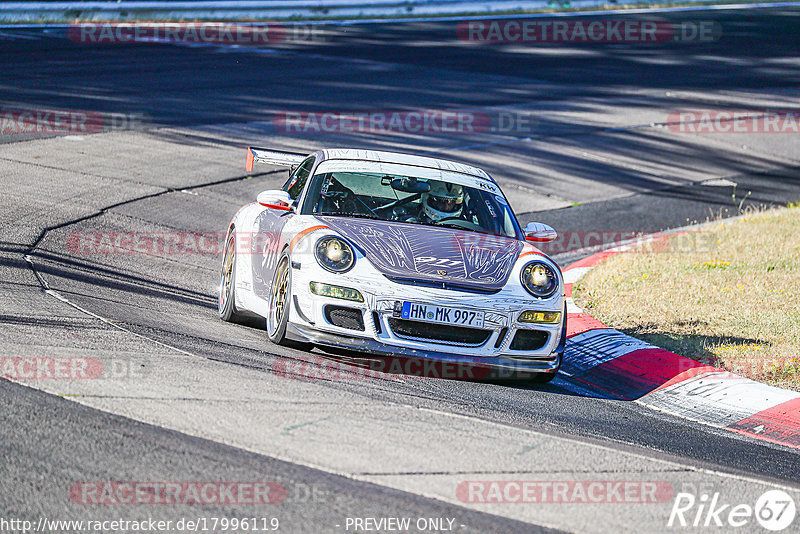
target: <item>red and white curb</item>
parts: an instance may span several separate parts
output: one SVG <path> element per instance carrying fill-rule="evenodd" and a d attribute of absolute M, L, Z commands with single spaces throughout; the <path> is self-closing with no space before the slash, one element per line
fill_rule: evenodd
<path fill-rule="evenodd" d="M 563 270 L 567 298 L 568 324 L 567 356 L 561 368 L 571 380 L 611 398 L 633 401 L 646 407 L 761 440 L 800 449 L 800 394 L 760 383 L 673 353 L 609 328 L 577 307 L 572 298 L 572 288 L 587 272 L 609 257 L 627 250 L 633 245 L 624 245 L 586 257 Z"/>

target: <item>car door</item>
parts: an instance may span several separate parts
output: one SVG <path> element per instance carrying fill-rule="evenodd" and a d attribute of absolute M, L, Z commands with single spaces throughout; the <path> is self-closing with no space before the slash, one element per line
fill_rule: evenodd
<path fill-rule="evenodd" d="M 271 283 L 276 265 L 284 245 L 282 237 L 282 232 L 285 225 L 295 214 L 294 210 L 290 211 L 264 208 L 255 220 L 253 231 L 254 235 L 253 244 L 254 261 L 252 262 L 254 286 L 254 291 L 260 298 L 268 298 Z M 282 189 L 288 192 L 294 203 L 293 207 L 295 208 L 307 183 L 316 158 L 312 156 L 302 162 L 291 174 Z M 255 261 L 256 257 L 260 261 Z"/>

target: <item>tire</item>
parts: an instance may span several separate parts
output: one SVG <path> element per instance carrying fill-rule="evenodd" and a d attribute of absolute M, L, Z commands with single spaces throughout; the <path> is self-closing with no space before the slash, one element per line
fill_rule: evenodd
<path fill-rule="evenodd" d="M 534 372 L 522 371 L 514 372 L 512 376 L 508 377 L 498 377 L 488 380 L 501 385 L 511 386 L 544 385 L 550 383 L 557 375 L 560 368 L 563 355 L 559 353 L 558 357 L 559 359 L 557 368 L 553 371 L 543 372 Z"/>
<path fill-rule="evenodd" d="M 543 385 L 552 381 L 558 373 L 562 363 L 564 354 L 564 346 L 567 334 L 567 307 L 565 301 L 563 314 L 564 320 L 561 335 L 561 342 L 556 350 L 562 350 L 558 353 L 558 364 L 555 370 L 551 372 L 534 374 L 528 379 L 528 383 L 534 385 Z"/>
<path fill-rule="evenodd" d="M 532 385 L 542 385 L 550 383 L 557 375 L 560 369 L 563 358 L 563 353 L 558 353 L 558 366 L 554 371 L 542 373 L 533 373 L 528 379 L 528 383 Z"/>
<path fill-rule="evenodd" d="M 530 385 L 543 385 L 547 384 L 553 380 L 557 374 L 557 372 L 518 372 L 512 377 L 491 377 L 483 381 L 504 386 L 511 386 L 522 387 Z"/>
<path fill-rule="evenodd" d="M 555 372 L 539 373 L 533 374 L 528 380 L 529 383 L 535 385 L 542 385 L 547 384 L 553 380 L 557 374 L 557 371 Z"/>
<path fill-rule="evenodd" d="M 236 255 L 236 240 L 233 226 L 229 232 L 225 247 L 220 278 L 220 285 L 218 301 L 218 310 L 219 316 L 223 321 L 237 323 L 244 323 L 245 317 L 238 313 L 235 306 L 235 293 Z"/>
<path fill-rule="evenodd" d="M 270 292 L 266 317 L 266 328 L 269 339 L 275 344 L 305 350 L 310 348 L 312 344 L 295 341 L 287 338 L 286 333 L 292 298 L 292 283 L 291 262 L 288 250 L 284 250 L 276 266 L 272 282 L 270 286 Z"/>

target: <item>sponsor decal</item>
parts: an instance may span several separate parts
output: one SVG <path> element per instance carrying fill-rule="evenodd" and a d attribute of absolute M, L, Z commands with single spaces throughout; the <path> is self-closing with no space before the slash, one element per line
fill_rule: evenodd
<path fill-rule="evenodd" d="M 495 237 L 491 239 L 482 238 L 477 232 L 465 232 L 425 225 L 398 225 L 390 222 L 366 220 L 350 220 L 333 217 L 319 217 L 328 225 L 362 250 L 375 268 L 388 276 L 440 282 L 439 269 L 446 269 L 451 282 L 486 290 L 499 289 L 505 285 L 518 254 L 523 245 L 520 241 L 508 238 Z M 473 241 L 472 233 L 480 240 Z"/>

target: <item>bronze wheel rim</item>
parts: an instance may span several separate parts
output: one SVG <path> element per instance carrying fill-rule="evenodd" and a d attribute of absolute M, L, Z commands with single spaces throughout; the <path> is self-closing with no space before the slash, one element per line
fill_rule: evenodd
<path fill-rule="evenodd" d="M 232 234 L 226 244 L 226 246 L 221 275 L 220 294 L 219 292 L 218 308 L 220 312 L 223 312 L 228 302 L 233 278 L 234 255 L 235 257 L 234 246 L 235 238 Z"/>
<path fill-rule="evenodd" d="M 274 337 L 284 317 L 288 310 L 288 260 L 284 259 L 277 267 L 271 293 L 269 319 L 269 333 Z"/>

